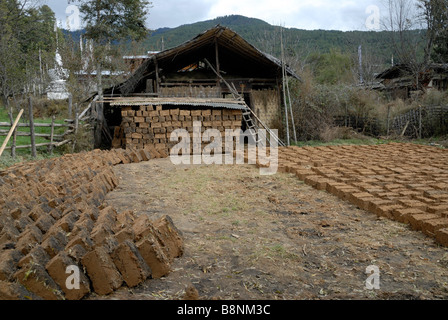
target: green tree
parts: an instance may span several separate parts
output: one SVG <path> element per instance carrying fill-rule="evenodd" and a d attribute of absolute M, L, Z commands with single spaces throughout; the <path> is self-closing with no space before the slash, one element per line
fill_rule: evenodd
<path fill-rule="evenodd" d="M 55 42 L 54 25 L 56 20 L 53 11 L 47 6 L 38 6 L 38 0 L 0 0 L 0 94 L 5 105 L 8 105 L 10 97 L 14 97 L 19 93 L 42 92 L 44 87 L 43 80 L 45 72 L 45 67 L 52 64 L 56 47 Z"/>
<path fill-rule="evenodd" d="M 124 40 L 142 40 L 148 35 L 149 31 L 145 25 L 147 15 L 150 2 L 145 0 L 74 0 L 73 3 L 78 3 L 79 7 L 85 26 L 85 37 L 94 41 L 95 50 L 94 54 L 96 66 L 98 93 L 101 100 L 103 93 L 102 72 L 107 63 L 114 54 L 112 44 Z"/>
<path fill-rule="evenodd" d="M 427 38 L 425 50 L 425 57 L 424 61 L 427 65 L 431 58 L 437 62 L 448 62 L 448 0 L 418 0 L 418 7 L 421 11 L 422 18 L 427 28 Z"/>

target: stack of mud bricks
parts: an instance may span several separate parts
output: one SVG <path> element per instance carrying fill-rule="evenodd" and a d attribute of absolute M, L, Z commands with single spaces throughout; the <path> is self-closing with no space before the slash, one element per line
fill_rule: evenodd
<path fill-rule="evenodd" d="M 132 212 L 118 212 L 113 208 L 104 206 L 105 195 L 118 186 L 118 180 L 113 171 L 113 165 L 141 161 L 143 154 L 147 159 L 150 154 L 124 150 L 96 151 L 88 152 L 14 166 L 0 173 L 0 300 L 27 299 L 58 299 L 79 300 L 91 294 L 106 295 L 124 285 L 134 287 L 149 278 L 159 278 L 168 274 L 173 259 L 182 255 L 183 247 L 181 236 L 168 216 L 152 222 L 146 215 L 137 216 Z M 79 272 L 79 287 L 66 284 L 75 266 Z"/>
<path fill-rule="evenodd" d="M 414 229 L 422 232 L 431 237 L 444 246 L 448 246 L 448 150 L 440 149 L 434 147 L 409 144 L 392 143 L 378 146 L 338 146 L 316 147 L 288 147 L 279 149 L 279 171 L 295 174 L 298 178 L 316 189 L 326 191 L 342 199 L 350 202 L 359 208 L 373 213 L 379 216 L 384 217 L 408 224 Z"/>
<path fill-rule="evenodd" d="M 171 149 L 174 145 L 178 144 L 179 140 L 171 141 L 171 134 L 178 129 L 184 129 L 191 135 L 190 147 L 192 154 L 195 150 L 202 149 L 211 142 L 201 144 L 201 146 L 194 145 L 193 136 L 194 129 L 192 124 L 196 121 L 201 121 L 201 134 L 208 129 L 216 129 L 220 131 L 222 136 L 223 148 L 225 144 L 225 130 L 228 129 L 234 130 L 241 129 L 242 123 L 242 114 L 241 110 L 222 109 L 212 109 L 198 110 L 182 108 L 173 108 L 158 106 L 149 106 L 131 107 L 123 106 L 122 111 L 123 122 L 121 126 L 124 132 L 124 144 L 126 148 L 137 149 L 150 149 L 151 146 L 161 153 L 168 155 Z"/>

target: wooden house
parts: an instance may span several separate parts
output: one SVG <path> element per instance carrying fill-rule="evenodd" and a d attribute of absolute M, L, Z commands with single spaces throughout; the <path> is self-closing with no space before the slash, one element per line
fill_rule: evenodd
<path fill-rule="evenodd" d="M 205 121 L 206 127 L 217 128 L 223 130 L 227 128 L 234 129 L 238 128 L 245 129 L 242 113 L 244 107 L 237 101 L 231 91 L 237 91 L 256 118 L 270 128 L 275 128 L 275 123 L 282 119 L 283 104 L 282 91 L 283 69 L 288 76 L 299 79 L 292 69 L 283 65 L 280 60 L 257 49 L 232 30 L 218 25 L 179 46 L 148 56 L 126 81 L 106 90 L 104 94 L 103 109 L 98 112 L 103 113 L 106 127 L 110 130 L 109 145 L 112 141 L 115 147 L 125 147 L 130 146 L 143 147 L 147 144 L 152 143 L 168 149 L 169 133 L 179 127 L 191 128 L 191 121 Z M 154 128 L 153 121 L 161 121 L 161 130 L 159 122 L 155 122 L 155 132 L 147 129 Z"/>

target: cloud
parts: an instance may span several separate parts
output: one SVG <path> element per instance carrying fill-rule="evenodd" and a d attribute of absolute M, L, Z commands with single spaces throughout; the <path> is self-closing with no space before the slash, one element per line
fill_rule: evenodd
<path fill-rule="evenodd" d="M 271 24 L 310 30 L 314 29 L 337 30 L 365 30 L 365 23 L 369 15 L 365 10 L 371 5 L 382 7 L 383 0 L 343 0 L 337 1 L 329 0 L 232 0 L 152 0 L 152 6 L 149 10 L 149 15 L 147 24 L 149 28 L 154 29 L 164 27 L 176 27 L 183 24 L 193 23 L 226 15 L 237 14 L 264 20 Z M 68 5 L 67 1 L 55 0 L 42 0 L 55 11 L 58 19 L 62 21 L 64 27 L 67 14 L 65 12 Z"/>

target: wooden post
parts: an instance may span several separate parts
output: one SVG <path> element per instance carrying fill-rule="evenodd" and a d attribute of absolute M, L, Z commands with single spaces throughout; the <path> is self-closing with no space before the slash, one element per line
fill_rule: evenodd
<path fill-rule="evenodd" d="M 14 160 L 16 156 L 16 142 L 17 132 L 15 128 L 13 132 L 13 137 L 11 149 L 11 156 Z M 12 127 L 14 123 L 12 107 L 10 109 L 9 116 L 11 124 L 11 128 Z"/>
<path fill-rule="evenodd" d="M 419 134 L 418 132 L 419 136 L 419 139 L 422 139 L 422 107 L 420 104 L 419 109 Z"/>
<path fill-rule="evenodd" d="M 219 39 L 215 38 L 215 48 L 216 66 L 216 70 L 217 74 L 220 75 L 220 69 L 219 52 L 218 40 Z M 217 75 L 217 85 L 219 92 L 219 97 L 221 97 L 221 86 L 220 79 Z"/>
<path fill-rule="evenodd" d="M 29 120 L 30 128 L 31 148 L 31 154 L 33 158 L 36 158 L 37 154 L 36 148 L 35 137 L 35 130 L 34 125 L 33 110 L 32 99 L 33 98 L 29 97 Z"/>
<path fill-rule="evenodd" d="M 68 108 L 68 118 L 71 119 L 72 115 L 72 103 L 73 99 L 71 94 L 69 95 Z"/>
<path fill-rule="evenodd" d="M 389 136 L 390 132 L 390 112 L 391 106 L 388 106 L 387 113 L 387 136 Z"/>
<path fill-rule="evenodd" d="M 159 70 L 158 63 L 156 57 L 154 57 L 155 69 L 156 74 L 156 78 L 155 93 L 159 93 L 159 84 L 160 80 L 159 75 Z"/>
<path fill-rule="evenodd" d="M 7 136 L 4 141 L 2 146 L 0 149 L 0 156 L 1 156 L 13 132 L 16 128 L 19 121 L 23 113 L 23 108 L 19 113 L 19 114 L 16 119 L 16 120 L 10 130 Z"/>
<path fill-rule="evenodd" d="M 54 129 L 55 115 L 52 116 L 51 128 L 50 139 L 50 143 L 48 147 L 48 151 L 52 156 L 53 152 L 53 148 L 54 134 Z"/>

